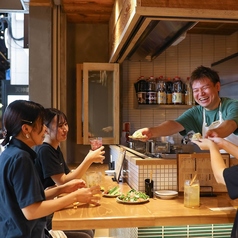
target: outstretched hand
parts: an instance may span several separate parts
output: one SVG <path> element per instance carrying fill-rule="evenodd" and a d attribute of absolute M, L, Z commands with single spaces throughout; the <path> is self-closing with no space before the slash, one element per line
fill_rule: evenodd
<path fill-rule="evenodd" d="M 101 193 L 101 187 L 99 185 L 88 188 L 84 188 L 77 190 L 78 196 L 78 202 L 82 203 L 86 203 L 96 205 L 100 205 Z"/>
<path fill-rule="evenodd" d="M 193 140 L 192 142 L 198 145 L 201 150 L 211 150 L 209 149 L 213 146 L 217 146 L 218 147 L 213 141 L 212 139 L 214 138 L 210 139 L 210 138 L 208 139 L 204 138 L 206 139 Z"/>
<path fill-rule="evenodd" d="M 215 138 L 219 136 L 216 130 L 217 129 L 210 129 L 210 131 L 209 129 L 205 135 L 205 138 L 211 138 L 209 139 L 214 138 Z"/>
<path fill-rule="evenodd" d="M 145 142 L 152 137 L 152 135 L 150 131 L 149 132 L 149 128 L 143 128 L 138 130 L 137 130 L 133 133 L 132 137 L 134 138 L 132 139 L 135 139 Z"/>

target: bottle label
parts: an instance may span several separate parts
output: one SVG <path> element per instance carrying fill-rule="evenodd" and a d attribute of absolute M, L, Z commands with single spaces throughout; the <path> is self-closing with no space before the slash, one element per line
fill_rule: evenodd
<path fill-rule="evenodd" d="M 166 104 L 166 93 L 164 92 L 159 92 L 158 90 L 157 95 L 157 103 L 160 104 Z"/>
<path fill-rule="evenodd" d="M 182 104 L 182 93 L 173 93 L 172 96 L 172 103 L 175 104 Z"/>
<path fill-rule="evenodd" d="M 157 93 L 155 92 L 147 92 L 146 95 L 146 104 L 156 104 L 157 100 Z"/>
<path fill-rule="evenodd" d="M 139 105 L 140 104 L 146 104 L 146 92 L 139 92 L 138 94 L 137 92 L 137 97 Z"/>
<path fill-rule="evenodd" d="M 172 104 L 172 94 L 171 93 L 167 93 L 166 96 L 166 100 L 167 104 Z"/>

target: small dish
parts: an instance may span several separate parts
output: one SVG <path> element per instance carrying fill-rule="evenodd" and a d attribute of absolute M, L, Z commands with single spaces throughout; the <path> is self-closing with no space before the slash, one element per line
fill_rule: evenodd
<path fill-rule="evenodd" d="M 114 195 L 104 193 L 102 194 L 104 197 L 113 198 L 117 197 L 122 194 L 118 193 Z"/>
<path fill-rule="evenodd" d="M 160 198 L 163 199 L 172 199 L 178 196 L 178 192 L 177 191 L 169 190 L 162 190 L 158 191 L 155 191 L 155 195 Z"/>
<path fill-rule="evenodd" d="M 117 198 L 117 202 L 127 204 L 140 204 L 144 203 L 149 202 L 149 198 L 143 200 L 135 201 L 127 201 L 121 200 L 118 196 Z"/>

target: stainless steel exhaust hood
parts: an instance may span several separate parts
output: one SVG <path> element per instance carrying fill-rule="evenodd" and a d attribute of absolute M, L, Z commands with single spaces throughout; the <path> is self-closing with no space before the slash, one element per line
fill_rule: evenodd
<path fill-rule="evenodd" d="M 119 54 L 117 62 L 120 62 L 126 59 L 133 61 L 152 61 L 166 49 L 172 45 L 175 41 L 177 43 L 184 39 L 187 31 L 197 24 L 197 22 L 189 21 L 164 20 L 160 20 L 155 18 L 141 17 L 134 29 L 132 31 L 127 41 L 122 48 Z"/>
<path fill-rule="evenodd" d="M 15 12 L 19 12 L 28 13 L 29 11 L 29 0 L 1 0 L 0 3 L 0 12 L 2 13 Z"/>

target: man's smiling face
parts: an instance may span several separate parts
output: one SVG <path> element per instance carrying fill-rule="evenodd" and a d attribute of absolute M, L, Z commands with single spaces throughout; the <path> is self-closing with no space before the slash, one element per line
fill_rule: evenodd
<path fill-rule="evenodd" d="M 194 81 L 192 87 L 193 91 L 193 95 L 196 102 L 203 107 L 209 110 L 213 110 L 213 109 L 217 108 L 220 102 L 219 94 L 220 88 L 220 83 L 216 83 L 215 85 L 209 80 L 211 79 L 204 77 L 206 78 L 199 79 Z"/>

